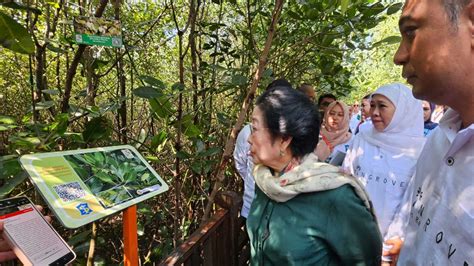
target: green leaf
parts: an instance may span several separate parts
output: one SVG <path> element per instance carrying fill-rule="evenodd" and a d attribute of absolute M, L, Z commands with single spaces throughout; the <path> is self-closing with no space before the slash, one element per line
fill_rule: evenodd
<path fill-rule="evenodd" d="M 108 119 L 104 117 L 97 117 L 86 123 L 85 128 L 85 129 L 82 134 L 83 135 L 83 139 L 87 142 L 93 142 L 98 140 L 105 139 L 109 137 L 111 133 L 111 127 L 110 123 Z"/>
<path fill-rule="evenodd" d="M 176 157 L 180 159 L 187 159 L 191 158 L 191 155 L 188 153 L 184 151 L 180 151 L 176 153 Z"/>
<path fill-rule="evenodd" d="M 99 69 L 108 65 L 109 61 L 97 59 L 94 59 L 94 61 L 92 65 L 92 69 Z"/>
<path fill-rule="evenodd" d="M 290 11 L 289 9 L 288 14 L 291 18 L 299 20 L 300 18 L 301 20 L 301 17 L 298 13 L 291 10 Z"/>
<path fill-rule="evenodd" d="M 147 161 L 154 162 L 160 162 L 160 159 L 158 157 L 154 156 L 145 156 L 145 158 Z"/>
<path fill-rule="evenodd" d="M 214 147 L 209 149 L 204 151 L 205 152 L 199 153 L 200 158 L 201 157 L 205 157 L 214 155 L 219 153 L 222 149 L 218 147 Z"/>
<path fill-rule="evenodd" d="M 0 198 L 4 198 L 8 196 L 11 192 L 14 189 L 24 181 L 27 177 L 27 176 L 26 172 L 20 172 L 12 178 L 6 180 L 0 188 Z"/>
<path fill-rule="evenodd" d="M 156 135 L 152 137 L 150 147 L 155 150 L 159 148 L 158 147 L 165 143 L 168 139 L 168 134 L 164 130 L 162 131 Z"/>
<path fill-rule="evenodd" d="M 74 249 L 73 249 L 76 254 L 86 254 L 86 252 L 88 252 L 90 244 L 89 240 L 84 242 L 74 247 Z M 85 266 L 85 263 L 84 264 Z"/>
<path fill-rule="evenodd" d="M 48 109 L 54 106 L 55 105 L 54 101 L 43 101 L 45 102 L 40 102 L 36 103 L 35 108 L 35 110 L 41 110 Z"/>
<path fill-rule="evenodd" d="M 401 9 L 403 5 L 403 3 L 396 3 L 394 4 L 389 7 L 388 7 L 387 11 L 387 15 L 391 15 L 397 13 L 400 9 L 401 11 Z"/>
<path fill-rule="evenodd" d="M 30 7 L 14 1 L 12 0 L 8 1 L 8 0 L 3 3 L 0 3 L 0 5 L 13 9 L 19 10 L 23 10 L 30 11 L 35 14 L 37 15 L 41 15 L 42 11 L 36 8 Z"/>
<path fill-rule="evenodd" d="M 209 50 L 214 48 L 214 43 L 204 43 L 203 48 L 205 50 Z"/>
<path fill-rule="evenodd" d="M 199 136 L 201 133 L 200 129 L 195 125 L 191 123 L 185 125 L 184 133 L 187 137 L 191 138 Z"/>
<path fill-rule="evenodd" d="M 138 208 L 137 211 L 139 214 L 142 214 L 148 217 L 152 217 L 154 215 L 154 211 L 153 213 L 151 206 L 145 203 L 141 202 L 137 207 Z"/>
<path fill-rule="evenodd" d="M 68 114 L 61 113 L 63 114 L 58 114 L 55 118 L 55 122 L 52 123 L 50 127 L 51 131 L 53 131 L 57 133 L 58 135 L 62 136 L 66 132 L 68 125 L 68 118 L 69 118 Z"/>
<path fill-rule="evenodd" d="M 217 116 L 217 120 L 222 124 L 227 126 L 230 125 L 231 122 L 229 116 L 227 114 L 220 112 L 218 112 L 216 116 Z"/>
<path fill-rule="evenodd" d="M 50 89 L 46 90 L 42 90 L 42 94 L 43 93 L 51 95 L 59 95 L 60 93 L 60 91 L 59 90 L 55 90 Z"/>
<path fill-rule="evenodd" d="M 69 240 L 67 241 L 70 246 L 77 246 L 79 243 L 84 242 L 89 240 L 89 236 L 91 232 L 91 230 L 86 230 L 86 231 L 78 233 L 69 238 Z"/>
<path fill-rule="evenodd" d="M 135 146 L 137 149 L 141 147 L 142 143 L 144 143 L 146 140 L 148 136 L 148 135 L 145 129 L 142 128 L 140 131 L 139 135 L 138 140 L 135 145 Z"/>
<path fill-rule="evenodd" d="M 126 183 L 133 182 L 131 181 L 136 181 L 137 179 L 136 172 L 131 170 L 130 172 L 126 172 L 124 175 L 124 179 Z"/>
<path fill-rule="evenodd" d="M 211 173 L 211 168 L 212 170 L 213 165 L 212 161 L 208 161 L 210 160 L 206 161 L 205 160 L 204 167 L 204 174 L 208 174 Z"/>
<path fill-rule="evenodd" d="M 26 29 L 12 18 L 4 13 L 0 11 L 0 44 L 4 47 L 13 51 L 25 54 L 33 54 L 35 50 L 35 46 L 31 36 Z"/>
<path fill-rule="evenodd" d="M 150 174 L 147 172 L 146 172 L 140 177 L 140 181 L 144 182 L 148 182 L 149 178 L 150 178 Z"/>
<path fill-rule="evenodd" d="M 341 12 L 344 14 L 346 12 L 350 2 L 350 0 L 341 0 Z"/>
<path fill-rule="evenodd" d="M 366 18 L 374 17 L 385 10 L 385 6 L 382 3 L 378 2 L 374 4 L 366 7 L 362 10 L 362 12 Z"/>
<path fill-rule="evenodd" d="M 162 95 L 158 90 L 153 87 L 147 86 L 143 86 L 133 90 L 133 94 L 137 96 L 142 98 L 151 99 L 156 98 Z"/>
<path fill-rule="evenodd" d="M 0 123 L 0 132 L 3 131 L 11 130 L 12 129 L 17 128 L 17 126 L 15 125 L 1 125 Z"/>
<path fill-rule="evenodd" d="M 273 70 L 268 68 L 266 69 L 265 69 L 262 75 L 262 77 L 269 77 L 273 74 Z"/>
<path fill-rule="evenodd" d="M 97 257 L 94 257 L 94 266 L 104 266 L 108 265 L 107 261 L 103 258 L 99 256 L 95 256 Z"/>
<path fill-rule="evenodd" d="M 247 77 L 244 76 L 239 74 L 235 74 L 237 75 L 233 75 L 232 78 L 231 82 L 233 85 L 240 86 L 247 84 Z"/>
<path fill-rule="evenodd" d="M 157 116 L 166 119 L 174 113 L 173 107 L 172 106 L 169 100 L 165 97 L 158 97 L 160 98 L 149 99 L 150 104 L 151 108 Z"/>
<path fill-rule="evenodd" d="M 137 232 L 138 236 L 143 236 L 145 232 L 145 229 L 143 224 L 139 222 L 137 225 Z"/>
<path fill-rule="evenodd" d="M 401 37 L 399 36 L 389 36 L 380 41 L 373 44 L 373 47 L 377 47 L 383 44 L 387 44 L 391 45 L 392 44 L 396 44 L 400 43 L 401 39 Z"/>
<path fill-rule="evenodd" d="M 106 174 L 102 172 L 99 172 L 95 174 L 95 178 L 96 177 L 102 181 L 103 182 L 107 183 L 114 184 L 115 182 L 114 178 L 109 175 Z"/>
<path fill-rule="evenodd" d="M 202 172 L 202 165 L 200 163 L 196 162 L 192 163 L 194 164 L 191 164 L 191 168 L 193 171 L 194 172 L 197 174 L 201 174 Z"/>
<path fill-rule="evenodd" d="M 180 83 L 176 83 L 172 85 L 172 89 L 176 91 L 183 91 L 185 88 L 184 84 Z"/>
<path fill-rule="evenodd" d="M 97 152 L 93 153 L 95 161 L 100 164 L 103 164 L 105 159 L 105 157 L 102 152 Z"/>
<path fill-rule="evenodd" d="M 191 138 L 199 136 L 201 133 L 200 129 L 194 124 L 193 120 L 193 116 L 188 114 L 188 115 L 183 116 L 180 121 L 181 123 L 182 132 L 188 137 Z M 180 123 L 176 122 L 174 124 L 175 127 L 178 127 Z"/>
<path fill-rule="evenodd" d="M 119 191 L 115 201 L 115 203 L 120 203 L 130 198 L 130 196 L 125 188 L 126 187 L 122 187 L 122 190 Z"/>
<path fill-rule="evenodd" d="M 10 156 L 6 156 L 0 157 L 0 179 L 6 179 L 18 174 L 22 169 L 16 155 L 8 155 Z"/>
<path fill-rule="evenodd" d="M 210 23 L 209 29 L 210 31 L 214 31 L 218 29 L 219 28 L 219 24 L 217 23 L 212 23 L 211 25 Z"/>
<path fill-rule="evenodd" d="M 196 162 L 195 162 L 191 164 L 191 168 L 193 171 L 194 172 L 198 174 L 201 174 L 202 170 L 202 165 L 200 163 Z"/>
<path fill-rule="evenodd" d="M 348 42 L 345 43 L 348 48 L 352 50 L 355 50 L 356 48 L 354 44 L 348 41 Z"/>
<path fill-rule="evenodd" d="M 10 136 L 8 140 L 18 146 L 28 147 L 32 147 L 40 144 L 41 142 L 39 138 L 35 137 L 28 137 L 14 136 Z"/>
<path fill-rule="evenodd" d="M 156 88 L 163 89 L 167 88 L 166 87 L 164 83 L 162 81 L 150 76 L 144 75 L 140 76 L 139 75 L 139 79 L 148 84 Z"/>
<path fill-rule="evenodd" d="M 52 44 L 49 44 L 45 47 L 49 50 L 56 53 L 64 53 L 67 51 L 58 47 L 53 46 Z"/>
<path fill-rule="evenodd" d="M 11 116 L 6 116 L 0 115 L 0 123 L 4 124 L 11 125 L 15 124 L 15 122 L 14 118 L 10 117 Z"/>
<path fill-rule="evenodd" d="M 57 9 L 61 8 L 60 7 L 59 3 L 53 2 L 54 1 L 49 1 L 45 3 L 47 3 L 47 4 Z"/>

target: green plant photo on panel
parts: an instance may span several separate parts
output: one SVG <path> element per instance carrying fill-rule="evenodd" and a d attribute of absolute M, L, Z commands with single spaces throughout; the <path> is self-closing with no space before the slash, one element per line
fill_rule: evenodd
<path fill-rule="evenodd" d="M 162 185 L 144 165 L 138 158 L 134 157 L 129 150 L 124 149 L 110 152 L 96 152 L 77 155 L 67 155 L 65 157 L 76 173 L 87 186 L 92 193 L 97 197 L 104 208 L 109 208 L 121 203 L 149 192 L 158 190 Z"/>

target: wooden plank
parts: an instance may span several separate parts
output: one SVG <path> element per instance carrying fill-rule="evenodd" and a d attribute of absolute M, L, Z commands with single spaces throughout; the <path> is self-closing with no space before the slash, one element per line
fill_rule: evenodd
<path fill-rule="evenodd" d="M 215 263 L 216 251 L 215 246 L 216 239 L 216 235 L 214 232 L 203 244 L 203 265 L 206 266 L 211 266 L 218 265 Z"/>
<path fill-rule="evenodd" d="M 234 266 L 238 264 L 238 254 L 240 249 L 238 243 L 239 243 L 238 238 L 240 230 L 240 226 L 239 226 L 242 222 L 239 216 L 239 211 L 241 207 L 242 203 L 242 197 L 238 194 L 234 192 L 230 191 L 225 191 L 219 193 L 216 199 L 216 203 L 222 206 L 230 211 L 228 223 L 228 227 L 226 230 L 225 235 L 228 236 L 227 249 L 228 253 L 226 253 L 230 262 L 225 265 Z"/>
<path fill-rule="evenodd" d="M 231 244 L 233 240 L 231 232 L 232 232 L 231 221 L 234 217 L 228 216 L 227 215 L 226 220 L 220 228 L 219 235 L 219 241 L 218 245 L 219 249 L 218 253 L 219 255 L 218 260 L 219 260 L 218 264 L 221 265 L 226 265 L 233 266 L 234 264 L 234 257 L 236 253 Z"/>
<path fill-rule="evenodd" d="M 206 265 L 212 266 L 219 265 L 234 266 L 247 264 L 249 256 L 249 248 L 248 237 L 244 227 L 245 220 L 239 217 L 239 212 L 242 202 L 241 196 L 234 192 L 219 192 L 216 203 L 224 208 L 217 211 L 215 215 L 205 224 L 197 230 L 181 245 L 172 252 L 160 265 L 174 265 L 184 263 L 185 266 Z"/>
<path fill-rule="evenodd" d="M 198 266 L 202 264 L 201 262 L 200 253 L 201 250 L 199 246 L 195 247 L 197 248 L 194 248 L 192 253 L 190 257 L 186 258 L 188 259 L 184 261 L 184 266 Z"/>
<path fill-rule="evenodd" d="M 158 265 L 173 265 L 180 264 L 187 260 L 193 253 L 194 249 L 207 240 L 216 230 L 220 226 L 224 220 L 225 216 L 228 215 L 228 210 L 223 209 L 219 209 L 211 218 L 208 222 L 199 228 L 182 244 L 177 248 L 163 261 Z"/>

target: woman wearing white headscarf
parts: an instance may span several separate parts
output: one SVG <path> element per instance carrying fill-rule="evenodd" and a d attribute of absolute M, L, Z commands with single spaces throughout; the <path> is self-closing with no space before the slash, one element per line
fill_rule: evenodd
<path fill-rule="evenodd" d="M 330 103 L 325 112 L 323 126 L 320 133 L 320 140 L 315 150 L 316 155 L 320 161 L 328 161 L 339 151 L 345 153 L 349 147 L 352 135 L 349 131 L 349 122 L 350 114 L 348 106 L 340 101 L 335 101 Z"/>
<path fill-rule="evenodd" d="M 423 128 L 424 126 L 422 106 L 421 102 L 413 97 L 411 90 L 402 84 L 395 83 L 380 87 L 372 94 L 371 103 L 371 115 L 372 123 L 360 128 L 360 133 L 354 137 L 352 145 L 349 149 L 343 164 L 343 170 L 357 177 L 364 185 L 374 206 L 382 236 L 385 238 L 388 227 L 394 218 L 395 214 L 398 210 L 405 190 L 414 172 L 416 162 L 424 144 Z"/>

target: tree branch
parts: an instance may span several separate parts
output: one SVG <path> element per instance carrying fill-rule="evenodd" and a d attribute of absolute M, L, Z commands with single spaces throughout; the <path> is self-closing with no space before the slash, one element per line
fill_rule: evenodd
<path fill-rule="evenodd" d="M 258 67 L 254 75 L 251 86 L 247 94 L 243 104 L 236 123 L 232 129 L 228 137 L 223 154 L 221 158 L 220 164 L 217 170 L 216 179 L 203 215 L 201 222 L 202 225 L 208 218 L 216 195 L 225 180 L 225 170 L 230 160 L 234 145 L 236 136 L 238 132 L 241 128 L 249 108 L 250 104 L 254 97 L 258 85 L 266 65 L 273 38 L 276 31 L 277 24 L 282 10 L 284 0 L 276 0 L 275 6 L 272 15 L 272 20 L 268 30 L 267 38 L 261 55 L 259 59 Z"/>
<path fill-rule="evenodd" d="M 67 113 L 69 108 L 69 101 L 71 94 L 73 80 L 77 70 L 78 65 L 87 45 L 80 44 L 78 49 L 76 52 L 68 70 L 67 73 L 64 92 L 63 97 L 61 104 L 61 113 Z M 100 3 L 94 15 L 96 17 L 101 17 L 103 13 L 108 2 L 108 0 L 100 0 Z"/>

